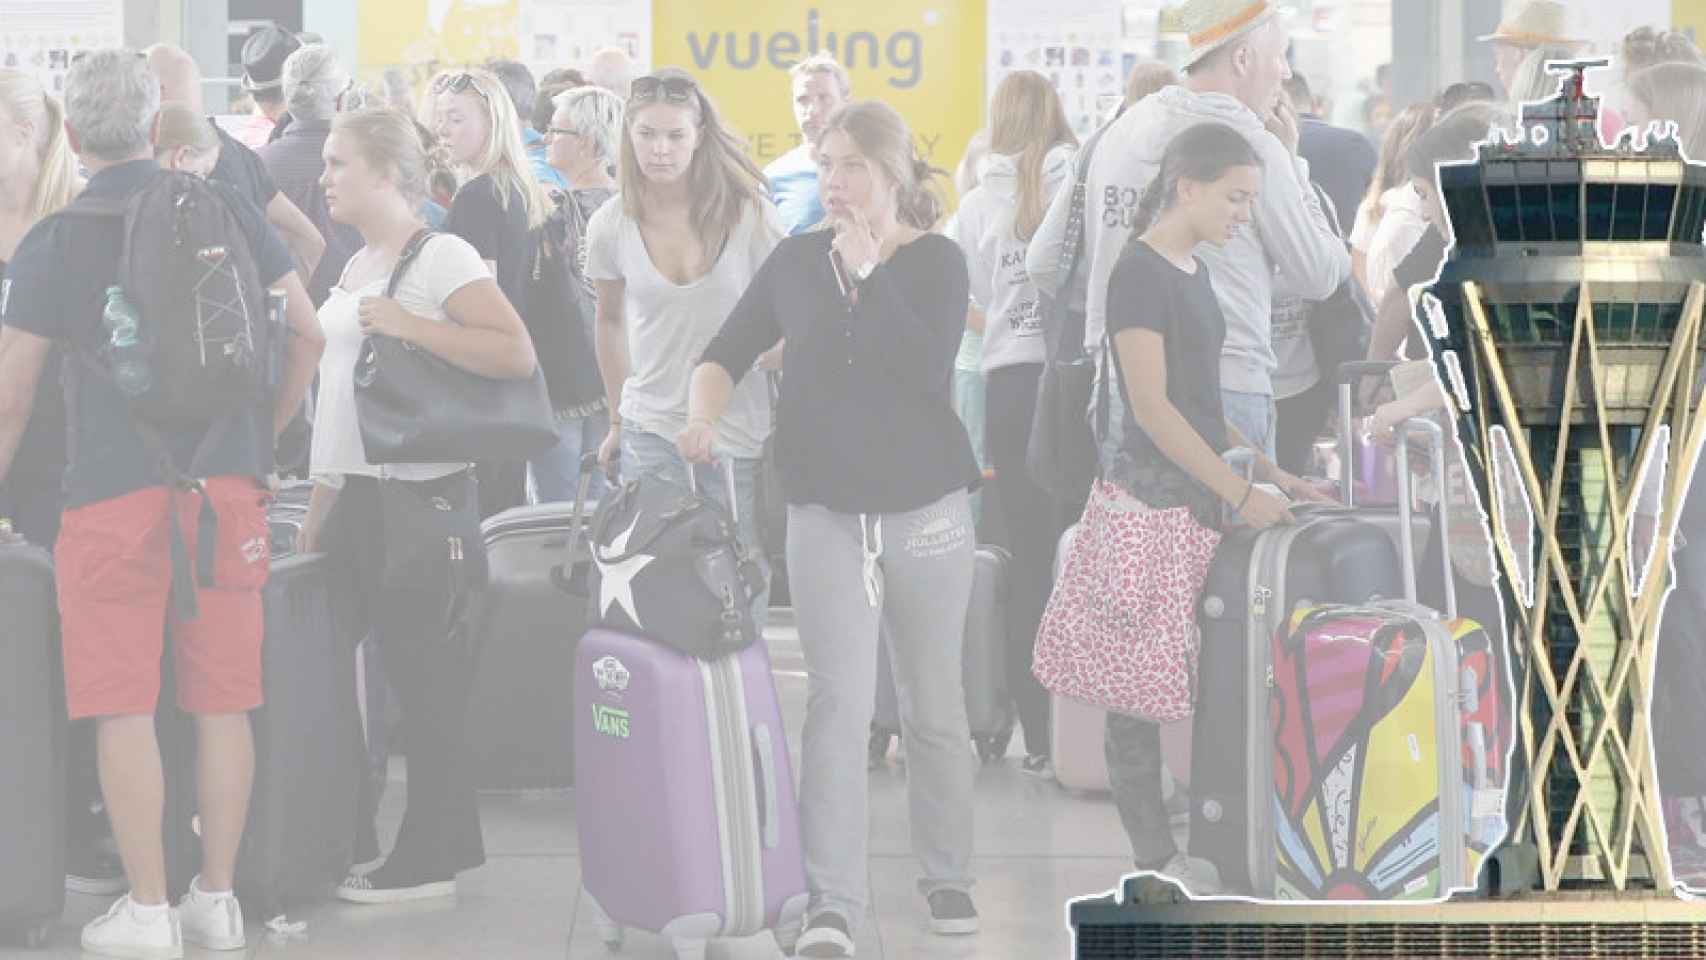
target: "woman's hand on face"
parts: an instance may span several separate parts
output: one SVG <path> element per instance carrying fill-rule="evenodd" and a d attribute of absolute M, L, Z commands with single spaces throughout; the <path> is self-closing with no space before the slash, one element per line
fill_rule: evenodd
<path fill-rule="evenodd" d="M 685 431 L 680 434 L 677 441 L 678 450 L 689 463 L 710 464 L 715 462 L 715 447 L 718 437 L 715 425 L 706 420 L 697 420 L 691 422 Z"/>
<path fill-rule="evenodd" d="M 833 222 L 835 235 L 832 245 L 850 271 L 856 272 L 868 264 L 874 265 L 880 257 L 881 244 L 861 211 L 850 207 L 846 212 L 837 216 Z"/>
<path fill-rule="evenodd" d="M 361 330 L 364 335 L 383 335 L 402 340 L 410 340 L 417 319 L 401 306 L 396 300 L 385 297 L 364 297 L 359 300 L 358 315 Z"/>

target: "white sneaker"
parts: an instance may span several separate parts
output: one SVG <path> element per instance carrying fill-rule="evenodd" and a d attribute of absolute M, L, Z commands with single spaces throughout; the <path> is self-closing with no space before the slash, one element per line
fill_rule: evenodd
<path fill-rule="evenodd" d="M 240 905 L 236 897 L 230 893 L 218 896 L 208 894 L 200 888 L 198 875 L 177 905 L 183 940 L 211 950 L 222 951 L 242 950 L 246 947 L 245 927 Z"/>
<path fill-rule="evenodd" d="M 127 894 L 117 899 L 107 913 L 85 924 L 81 934 L 81 947 L 88 953 L 125 960 L 181 960 L 184 954 L 178 918 L 170 908 L 154 911 L 152 916 L 142 917 Z"/>
<path fill-rule="evenodd" d="M 1158 872 L 1165 877 L 1174 880 L 1192 897 L 1205 897 L 1220 894 L 1221 886 L 1217 868 L 1209 861 L 1188 856 L 1185 852 L 1179 851 Z"/>

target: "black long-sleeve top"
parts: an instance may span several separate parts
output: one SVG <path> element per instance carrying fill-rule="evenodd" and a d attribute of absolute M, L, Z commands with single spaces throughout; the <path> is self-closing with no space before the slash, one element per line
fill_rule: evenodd
<path fill-rule="evenodd" d="M 981 479 L 967 433 L 952 407 L 952 370 L 964 328 L 968 299 L 968 275 L 962 252 L 953 241 L 930 233 L 902 246 L 859 285 L 855 307 L 842 295 L 830 257 L 832 231 L 822 230 L 785 239 L 767 259 L 702 359 L 722 366 L 737 382 L 762 353 L 786 338 L 786 374 L 782 379 L 775 448 L 783 492 L 789 503 L 821 505 L 842 513 L 894 513 L 923 509 L 954 490 L 974 487 Z"/>

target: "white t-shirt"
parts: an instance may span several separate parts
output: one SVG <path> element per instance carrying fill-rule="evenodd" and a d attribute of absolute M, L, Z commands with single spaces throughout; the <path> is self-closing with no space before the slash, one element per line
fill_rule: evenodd
<path fill-rule="evenodd" d="M 621 202 L 613 200 L 600 208 L 590 221 L 587 275 L 595 280 L 624 280 L 624 312 L 631 368 L 622 390 L 620 414 L 625 424 L 672 441 L 686 428 L 690 377 L 708 344 L 721 329 L 758 269 L 784 235 L 781 221 L 771 203 L 748 206 L 711 271 L 692 283 L 679 286 L 662 275 L 653 263 L 636 221 L 626 213 Z M 737 458 L 758 458 L 771 427 L 768 391 L 764 376 L 743 377 L 717 427 L 720 441 Z"/>
<path fill-rule="evenodd" d="M 362 297 L 383 297 L 396 259 L 365 246 L 350 259 L 342 276 L 317 314 L 327 343 L 320 361 L 315 423 L 311 448 L 311 473 L 314 478 L 339 487 L 344 476 L 386 477 L 414 481 L 435 479 L 467 467 L 465 463 L 372 465 L 366 459 L 356 410 L 353 376 L 364 340 L 357 311 Z M 443 307 L 446 301 L 463 286 L 492 276 L 473 246 L 455 235 L 439 234 L 429 241 L 401 278 L 394 297 L 408 312 L 442 323 L 453 323 Z M 362 284 L 352 289 L 345 287 L 352 279 Z"/>
<path fill-rule="evenodd" d="M 1351 239 L 1353 247 L 1364 252 L 1367 258 L 1368 293 L 1372 302 L 1377 308 L 1391 290 L 1395 271 L 1427 231 L 1427 225 L 1421 199 L 1409 183 L 1403 183 L 1382 194 L 1383 215 L 1378 224 L 1372 224 L 1360 214 L 1358 226 Z"/>

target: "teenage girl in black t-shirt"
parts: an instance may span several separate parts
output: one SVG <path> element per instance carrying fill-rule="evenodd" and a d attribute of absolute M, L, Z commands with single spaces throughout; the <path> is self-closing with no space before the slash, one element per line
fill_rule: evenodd
<path fill-rule="evenodd" d="M 1101 475 L 1080 537 L 1152 537 L 1161 543 L 1124 542 L 1112 561 L 1173 565 L 1192 599 L 1120 597 L 1145 609 L 1145 630 L 1188 641 L 1197 635 L 1193 616 L 1224 503 L 1250 525 L 1261 528 L 1291 520 L 1286 505 L 1225 465 L 1219 454 L 1230 445 L 1249 446 L 1224 419 L 1218 371 L 1225 324 L 1204 263 L 1192 254 L 1199 244 L 1223 245 L 1248 226 L 1261 177 L 1259 156 L 1243 135 L 1223 124 L 1193 126 L 1174 139 L 1141 203 L 1136 231 L 1110 277 L 1107 324 L 1118 391 L 1108 395 Z M 1112 788 L 1139 867 L 1177 877 L 1196 895 L 1217 893 L 1210 867 L 1177 851 L 1162 800 L 1159 724 L 1136 716 L 1109 712 L 1105 744 Z M 1144 525 L 1140 530 L 1089 530 L 1099 501 L 1109 506 L 1105 513 L 1184 510 L 1166 515 L 1167 524 Z M 1258 455 L 1254 478 L 1276 484 L 1293 498 L 1315 498 L 1303 483 Z M 1088 578 L 1132 582 L 1123 566 L 1120 571 L 1089 571 Z"/>

